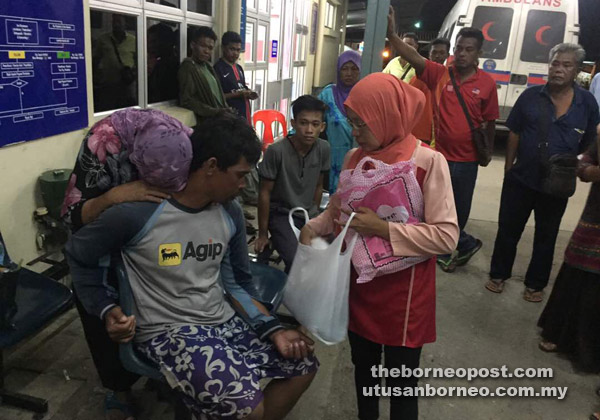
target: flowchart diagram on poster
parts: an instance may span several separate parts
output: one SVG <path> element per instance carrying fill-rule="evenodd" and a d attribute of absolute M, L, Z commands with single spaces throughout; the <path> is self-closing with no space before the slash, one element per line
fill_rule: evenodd
<path fill-rule="evenodd" d="M 30 139 L 18 135 L 22 130 L 32 133 L 29 138 L 38 131 L 40 136 L 50 134 L 43 130 L 32 130 L 33 126 L 52 124 L 59 127 L 64 123 L 72 124 L 75 114 L 83 120 L 87 120 L 87 108 L 81 104 L 86 102 L 85 63 L 83 49 L 81 33 L 84 29 L 71 22 L 0 14 L 0 133 L 14 135 L 12 139 L 3 139 L 2 144 Z"/>

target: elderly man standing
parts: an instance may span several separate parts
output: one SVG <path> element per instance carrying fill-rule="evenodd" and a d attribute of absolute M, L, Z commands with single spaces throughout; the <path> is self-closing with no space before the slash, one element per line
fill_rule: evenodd
<path fill-rule="evenodd" d="M 546 85 L 531 87 L 520 95 L 506 123 L 510 131 L 507 148 L 504 180 L 501 198 L 498 231 L 491 263 L 490 278 L 486 285 L 487 289 L 498 294 L 502 292 L 505 280 L 511 277 L 517 246 L 526 223 L 533 210 L 535 217 L 535 232 L 532 257 L 526 274 L 523 298 L 530 302 L 542 302 L 542 290 L 547 286 L 552 265 L 555 244 L 561 220 L 567 205 L 568 195 L 575 191 L 554 191 L 548 186 L 550 178 L 549 165 L 560 156 L 560 160 L 576 164 L 576 156 L 584 151 L 596 136 L 596 127 L 600 121 L 598 105 L 592 94 L 576 85 L 574 81 L 586 53 L 578 44 L 562 43 L 550 50 L 548 80 Z M 556 186 L 563 183 L 574 185 L 575 175 L 572 170 L 572 175 L 564 175 L 551 182 Z"/>

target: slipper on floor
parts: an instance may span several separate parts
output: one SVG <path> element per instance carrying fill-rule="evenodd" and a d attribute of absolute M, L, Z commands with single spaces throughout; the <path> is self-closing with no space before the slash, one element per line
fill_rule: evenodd
<path fill-rule="evenodd" d="M 490 291 L 494 293 L 502 293 L 504 286 L 504 280 L 491 279 L 485 284 L 485 288 Z"/>
<path fill-rule="evenodd" d="M 542 291 L 540 290 L 536 290 L 528 288 L 526 288 L 523 294 L 523 299 L 529 302 L 537 303 L 542 302 L 543 298 Z"/>
<path fill-rule="evenodd" d="M 456 270 L 456 266 L 457 267 L 455 258 L 452 257 L 444 258 L 438 256 L 437 261 L 438 266 L 445 272 L 448 273 L 452 273 Z"/>
<path fill-rule="evenodd" d="M 482 245 L 482 241 L 478 239 L 476 239 L 476 243 L 474 247 L 467 251 L 459 252 L 455 259 L 456 263 L 456 266 L 462 266 L 466 265 L 471 258 L 481 249 Z"/>
<path fill-rule="evenodd" d="M 551 353 L 552 352 L 556 352 L 557 350 L 557 345 L 554 343 L 547 341 L 544 340 L 540 341 L 538 345 L 539 349 L 545 352 Z"/>

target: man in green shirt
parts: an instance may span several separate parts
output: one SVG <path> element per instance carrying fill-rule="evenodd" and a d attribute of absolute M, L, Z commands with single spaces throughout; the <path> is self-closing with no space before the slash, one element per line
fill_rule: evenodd
<path fill-rule="evenodd" d="M 226 101 L 218 78 L 210 62 L 217 38 L 211 27 L 201 26 L 194 31 L 190 39 L 191 57 L 185 59 L 181 65 L 178 73 L 180 106 L 193 111 L 196 117 L 197 123 L 216 115 L 227 107 Z"/>
<path fill-rule="evenodd" d="M 218 76 L 210 62 L 217 38 L 215 33 L 210 27 L 201 26 L 194 31 L 190 38 L 191 57 L 185 59 L 180 66 L 178 74 L 180 105 L 194 112 L 197 124 L 220 113 L 229 108 L 226 101 Z M 247 221 L 246 228 L 248 234 L 253 234 L 257 230 Z M 248 219 L 253 218 L 251 214 L 244 210 L 244 216 Z M 245 189 L 245 194 L 256 195 L 256 193 Z M 247 179 L 252 177 L 248 174 Z"/>

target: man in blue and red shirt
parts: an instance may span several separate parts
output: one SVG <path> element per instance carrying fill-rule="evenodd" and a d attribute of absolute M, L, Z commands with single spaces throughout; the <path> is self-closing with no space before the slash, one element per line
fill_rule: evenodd
<path fill-rule="evenodd" d="M 250 100 L 254 100 L 258 98 L 258 94 L 247 87 L 244 72 L 241 66 L 237 64 L 241 51 L 242 40 L 239 34 L 235 32 L 229 31 L 223 34 L 221 43 L 222 51 L 222 56 L 214 66 L 214 68 L 219 78 L 226 99 L 229 106 L 235 110 L 240 116 L 244 118 L 251 124 Z"/>
<path fill-rule="evenodd" d="M 482 242 L 464 231 L 468 219 L 478 171 L 477 157 L 470 127 L 450 78 L 450 71 L 454 75 L 456 83 L 464 100 L 471 119 L 476 129 L 482 126 L 486 130 L 489 141 L 493 144 L 495 129 L 495 121 L 499 116 L 496 84 L 488 74 L 476 68 L 483 43 L 483 36 L 480 30 L 473 28 L 463 28 L 458 34 L 454 48 L 454 60 L 449 67 L 427 60 L 416 51 L 404 43 L 395 32 L 395 17 L 392 7 L 388 19 L 388 39 L 398 53 L 414 67 L 418 78 L 428 86 L 434 98 L 435 146 L 447 159 L 450 171 L 459 225 L 461 230 L 457 250 L 454 256 L 448 255 L 438 257 L 439 266 L 446 272 L 453 272 L 457 266 L 465 265 L 469 260 L 482 246 Z"/>

